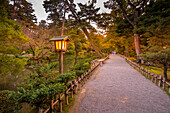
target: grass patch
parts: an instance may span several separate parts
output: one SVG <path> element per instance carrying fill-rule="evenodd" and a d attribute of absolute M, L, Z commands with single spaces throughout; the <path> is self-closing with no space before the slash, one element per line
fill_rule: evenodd
<path fill-rule="evenodd" d="M 139 65 L 143 67 L 144 67 L 144 68 L 152 73 L 153 71 L 154 74 L 163 75 L 164 71 L 161 67 L 162 66 L 158 67 L 153 66 Z M 168 82 L 170 82 L 170 71 L 168 68 L 167 74 Z M 136 61 L 136 58 L 132 57 L 128 57 L 128 59 L 132 61 Z"/>
<path fill-rule="evenodd" d="M 152 76 L 151 76 L 148 78 L 143 72 L 138 69 L 137 67 L 133 67 L 133 65 L 132 65 L 128 61 L 126 61 L 131 66 L 140 73 L 144 76 L 145 76 L 145 78 L 149 79 L 150 80 L 152 79 Z M 170 93 L 169 93 L 168 85 L 165 84 L 165 88 L 164 89 L 162 87 L 160 87 L 161 89 L 164 90 L 167 94 L 170 95 Z M 159 80 L 156 81 L 156 83 L 155 83 L 155 78 L 154 77 L 152 82 L 158 86 L 159 83 Z M 169 82 L 170 80 L 167 80 Z M 152 71 L 149 71 L 152 72 Z M 144 67 L 144 66 L 143 66 Z M 157 67 L 156 68 L 157 68 Z M 154 73 L 154 72 L 153 73 Z M 162 86 L 162 85 L 161 86 Z"/>

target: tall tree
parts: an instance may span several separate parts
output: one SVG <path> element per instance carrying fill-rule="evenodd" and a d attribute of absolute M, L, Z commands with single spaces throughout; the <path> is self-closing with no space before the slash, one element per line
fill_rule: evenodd
<path fill-rule="evenodd" d="M 21 71 L 22 71 L 23 66 L 26 64 L 26 59 L 23 59 L 18 57 L 22 52 L 22 45 L 28 42 L 28 38 L 23 34 L 20 27 L 15 21 L 7 19 L 8 15 L 7 11 L 5 9 L 5 4 L 0 4 L 0 8 L 3 9 L 1 13 L 0 14 L 0 44 L 0 75 L 1 77 L 4 76 L 12 74 L 15 74 Z M 4 1 L 3 3 L 5 3 Z"/>
<path fill-rule="evenodd" d="M 77 13 L 75 9 L 71 6 L 67 0 L 66 0 L 67 4 L 69 7 L 72 13 L 72 17 L 74 18 L 76 22 L 81 25 L 82 24 L 86 25 L 86 26 L 81 26 L 81 28 L 84 33 L 88 39 L 96 53 L 96 54 L 99 58 L 104 55 L 100 52 L 99 52 L 97 48 L 92 41 L 92 40 L 89 33 L 87 29 L 87 26 L 90 23 L 87 23 L 87 21 L 88 19 L 88 22 L 93 21 L 98 12 L 100 8 L 95 8 L 96 0 L 91 0 L 91 1 L 89 0 L 88 3 L 89 4 L 82 4 L 80 3 L 78 4 L 81 10 Z"/>
<path fill-rule="evenodd" d="M 66 7 L 66 10 L 71 11 L 71 15 L 69 17 L 78 24 L 80 25 L 84 24 L 85 25 L 80 27 L 90 42 L 98 57 L 102 56 L 100 54 L 91 40 L 89 33 L 86 26 L 87 26 L 87 21 L 86 21 L 87 19 L 90 23 L 90 19 L 91 21 L 93 17 L 94 18 L 99 9 L 100 8 L 95 9 L 94 5 L 96 2 L 96 0 L 92 0 L 92 2 L 89 1 L 89 4 L 83 4 L 79 3 L 79 8 L 80 6 L 81 11 L 77 12 L 76 5 L 75 5 L 73 0 L 62 0 L 50 1 L 52 0 L 48 1 L 47 0 L 44 2 L 44 6 L 46 9 L 46 11 L 51 11 L 51 15 L 52 14 L 56 15 L 55 14 L 59 15 L 62 11 L 64 11 L 65 7 L 60 7 L 61 9 L 59 14 L 59 11 L 57 10 L 54 9 L 56 8 L 50 8 L 53 7 L 60 6 L 60 4 L 66 4 L 68 8 L 68 10 Z M 46 7 L 47 5 L 48 3 L 48 7 Z M 59 17 L 58 15 L 58 19 L 60 19 Z M 52 7 L 49 7 L 50 6 Z"/>
<path fill-rule="evenodd" d="M 34 13 L 34 9 L 32 8 L 32 4 L 28 2 L 25 0 L 9 0 L 9 1 L 14 3 L 12 4 L 10 4 L 11 10 L 11 15 L 14 17 L 12 18 L 18 20 L 16 21 L 21 21 L 25 23 L 26 26 L 33 26 L 31 27 L 35 26 L 35 24 L 37 21 L 35 14 L 32 13 Z"/>
<path fill-rule="evenodd" d="M 143 51 L 144 51 L 142 57 L 143 55 L 144 60 L 151 62 L 156 63 L 159 65 L 162 64 L 163 66 L 162 65 L 164 72 L 164 76 L 167 80 L 167 72 L 170 59 L 170 46 L 169 48 L 170 42 L 169 43 L 170 35 L 170 1 L 168 0 L 151 0 L 149 5 L 145 8 L 145 15 L 141 17 L 139 21 L 138 22 L 138 27 L 139 25 L 138 32 L 144 33 L 143 34 L 146 38 L 147 36 L 147 46 L 145 46 Z"/>
<path fill-rule="evenodd" d="M 84 34 L 79 30 L 81 29 L 75 29 L 69 32 L 71 33 L 68 33 L 72 36 L 70 38 L 73 40 L 75 48 L 76 56 L 75 57 L 75 61 L 74 65 L 76 65 L 77 61 L 78 54 L 82 49 L 83 51 L 83 46 L 85 42 L 86 44 L 86 40 Z"/>
<path fill-rule="evenodd" d="M 122 12 L 125 19 L 127 19 L 127 20 L 133 27 L 134 31 L 138 28 L 137 23 L 136 23 L 141 17 L 144 13 L 144 9 L 147 5 L 149 2 L 149 0 L 136 0 L 138 1 L 130 0 L 110 0 L 106 2 L 105 1 L 104 6 L 107 8 L 111 9 L 115 9 L 119 8 Z M 138 33 L 136 32 L 134 32 L 134 37 L 135 48 L 138 60 L 139 58 L 140 60 L 140 51 L 141 53 L 140 46 L 140 37 Z"/>

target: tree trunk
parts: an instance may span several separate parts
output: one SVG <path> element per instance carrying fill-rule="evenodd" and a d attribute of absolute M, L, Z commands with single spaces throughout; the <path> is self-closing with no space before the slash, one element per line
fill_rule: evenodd
<path fill-rule="evenodd" d="M 75 66 L 77 62 L 77 58 L 78 54 L 76 43 L 74 43 L 75 47 L 76 54 L 75 59 L 74 66 Z"/>
<path fill-rule="evenodd" d="M 137 56 L 138 61 L 140 62 L 140 38 L 139 34 L 136 34 L 135 32 L 134 37 L 135 49 Z"/>
<path fill-rule="evenodd" d="M 86 28 L 84 27 L 83 26 L 82 30 L 90 42 L 92 46 L 95 51 L 97 56 L 98 56 L 99 59 L 100 57 L 100 55 L 96 48 L 91 40 L 89 36 L 89 34 Z"/>
<path fill-rule="evenodd" d="M 167 79 L 167 75 L 168 63 L 165 63 L 164 66 L 164 75 L 166 81 Z"/>
<path fill-rule="evenodd" d="M 63 22 L 62 23 L 61 36 L 65 35 L 64 34 L 64 32 L 65 20 L 66 8 L 66 3 L 65 5 L 64 12 Z"/>
<path fill-rule="evenodd" d="M 69 4 L 68 0 L 65 0 L 65 1 L 73 15 L 78 23 L 81 25 L 81 21 L 79 16 L 77 14 L 75 10 L 72 6 L 73 5 Z M 81 28 L 84 33 L 90 42 L 92 46 L 95 51 L 97 56 L 98 56 L 99 59 L 100 57 L 100 55 L 96 48 L 92 42 L 89 36 L 89 34 L 86 28 L 84 27 L 82 28 Z"/>
<path fill-rule="evenodd" d="M 15 0 L 14 0 L 13 13 L 13 19 L 15 19 L 15 10 L 16 12 L 15 7 L 16 3 Z"/>

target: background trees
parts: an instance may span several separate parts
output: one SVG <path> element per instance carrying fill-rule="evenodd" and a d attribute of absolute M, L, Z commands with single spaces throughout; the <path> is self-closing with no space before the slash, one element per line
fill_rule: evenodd
<path fill-rule="evenodd" d="M 123 14 L 124 18 L 133 26 L 134 32 L 134 38 L 135 48 L 138 59 L 140 59 L 140 56 L 139 56 L 141 52 L 140 47 L 140 34 L 137 32 L 135 32 L 135 29 L 139 28 L 138 27 L 137 23 L 136 23 L 141 17 L 144 13 L 144 9 L 146 6 L 148 2 L 149 4 L 149 0 L 144 0 L 134 1 L 126 0 L 128 1 L 124 0 L 110 0 L 106 2 L 105 1 L 105 6 L 106 8 L 115 9 L 120 9 Z"/>
<path fill-rule="evenodd" d="M 79 76 L 85 72 L 91 67 L 90 62 L 98 57 L 99 58 L 114 51 L 120 54 L 123 54 L 130 58 L 131 57 L 135 60 L 136 57 L 145 61 L 144 65 L 149 64 L 154 67 L 162 67 L 164 76 L 167 80 L 170 57 L 170 41 L 169 43 L 170 35 L 170 0 L 110 0 L 104 3 L 106 7 L 113 10 L 109 13 L 105 13 L 99 14 L 100 8 L 96 8 L 97 0 L 90 0 L 84 4 L 79 2 L 77 5 L 81 10 L 78 10 L 74 1 L 75 0 L 45 0 L 43 5 L 47 13 L 49 13 L 48 20 L 51 20 L 51 24 L 45 21 L 47 20 L 43 20 L 38 24 L 31 4 L 25 0 L 0 0 L 0 80 L 3 81 L 2 77 L 7 76 L 15 75 L 23 71 L 20 75 L 28 77 L 26 82 L 23 83 L 21 88 L 17 89 L 19 93 L 13 93 L 14 100 L 19 100 L 20 103 L 26 102 L 33 106 L 45 108 L 49 103 L 49 98 L 52 98 L 65 90 L 65 86 L 68 85 L 68 81 Z M 50 38 L 64 34 L 69 35 L 73 43 L 70 43 L 68 47 L 68 51 L 65 55 L 65 73 L 61 75 L 58 75 L 57 66 L 57 54 L 53 53 L 54 49 L 53 43 L 48 42 Z M 99 28 L 105 29 L 101 32 L 105 35 L 101 35 L 98 30 L 91 25 L 92 22 L 96 22 Z M 22 74 L 28 72 L 25 70 L 29 70 L 30 74 Z M 8 92 L 1 93 L 6 96 Z M 23 77 L 18 77 L 23 81 Z M 55 90 L 57 86 L 59 90 Z"/>
<path fill-rule="evenodd" d="M 6 6 L 8 2 L 4 1 L 0 6 L 0 7 L 2 10 L 2 12 L 0 14 L 0 75 L 1 77 L 6 75 L 9 74 L 13 74 L 15 75 L 16 73 L 21 71 L 23 67 L 26 63 L 26 59 L 23 59 L 19 58 L 19 56 L 22 52 L 22 45 L 29 41 L 29 40 L 24 33 L 22 33 L 20 26 L 14 21 L 8 19 L 8 13 L 6 10 L 5 6 Z"/>
<path fill-rule="evenodd" d="M 147 40 L 147 45 L 144 46 L 143 54 L 143 58 L 147 61 L 149 61 L 158 64 L 162 64 L 162 65 L 164 72 L 164 76 L 167 80 L 167 72 L 170 59 L 170 46 L 169 48 L 170 42 L 168 41 L 170 38 L 170 13 L 169 15 L 170 9 L 170 5 L 169 4 L 170 2 L 166 0 L 160 0 L 154 1 L 152 0 L 150 4 L 146 7 L 145 12 L 146 13 L 138 22 L 139 29 L 138 30 L 141 34 L 142 32 L 145 38 L 146 36 Z"/>
<path fill-rule="evenodd" d="M 75 1 L 70 0 L 66 0 L 62 1 L 63 0 L 59 1 L 61 0 L 57 1 L 45 1 L 44 3 L 44 7 L 48 13 L 48 11 L 51 11 L 51 14 L 49 15 L 56 13 L 58 14 L 56 15 L 62 15 L 60 16 L 65 15 L 62 13 L 64 13 L 63 11 L 65 10 L 67 14 L 67 11 L 69 11 L 72 13 L 69 15 L 70 21 L 75 24 L 79 24 L 80 26 L 80 27 L 84 33 L 91 44 L 96 53 L 97 56 L 100 57 L 102 55 L 100 51 L 99 53 L 97 47 L 95 47 L 95 43 L 94 45 L 89 35 L 89 33 L 87 29 L 88 29 L 87 26 L 89 26 L 91 20 L 94 19 L 94 18 L 97 13 L 99 9 L 100 8 L 95 8 L 95 6 L 94 6 L 96 2 L 95 0 L 89 1 L 88 4 L 84 4 L 80 3 L 77 5 L 80 7 L 80 11 L 77 12 L 76 5 L 74 2 Z M 48 7 L 51 6 L 57 7 L 60 6 L 61 4 L 61 7 L 57 9 L 61 9 L 59 10 L 55 10 L 54 8 Z M 68 10 L 67 8 L 68 6 Z M 60 14 L 61 12 L 62 14 Z"/>

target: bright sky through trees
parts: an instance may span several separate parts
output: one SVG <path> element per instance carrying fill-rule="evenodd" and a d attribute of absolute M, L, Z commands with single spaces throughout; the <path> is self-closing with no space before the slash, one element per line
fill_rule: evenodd
<path fill-rule="evenodd" d="M 46 20 L 46 19 L 48 15 L 49 14 L 45 13 L 45 9 L 43 8 L 43 4 L 42 6 L 44 0 L 27 0 L 27 1 L 32 3 L 33 5 L 33 7 L 35 11 L 35 14 L 37 17 L 39 23 L 41 20 Z M 100 7 L 100 9 L 99 13 L 101 13 L 108 12 L 109 14 L 110 10 L 105 8 L 104 7 L 103 1 L 104 2 L 108 1 L 106 0 L 97 0 L 97 5 L 95 6 Z M 81 3 L 79 2 L 83 3 L 86 3 L 88 1 L 86 0 L 75 0 L 76 3 Z"/>

